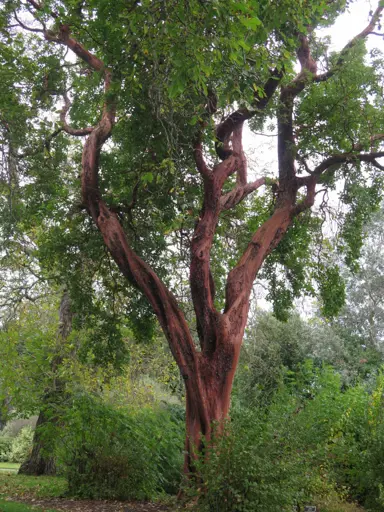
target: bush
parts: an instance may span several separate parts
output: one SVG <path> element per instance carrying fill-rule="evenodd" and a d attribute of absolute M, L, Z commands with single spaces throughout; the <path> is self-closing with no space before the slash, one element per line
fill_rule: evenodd
<path fill-rule="evenodd" d="M 342 392 L 341 377 L 330 368 L 316 369 L 311 362 L 307 362 L 296 372 L 288 372 L 285 381 L 269 406 L 251 410 L 235 404 L 231 411 L 232 419 L 226 426 L 225 434 L 208 447 L 197 465 L 198 478 L 192 480 L 186 491 L 188 495 L 195 498 L 195 510 L 202 512 L 279 512 L 303 509 L 305 505 L 327 503 L 329 510 L 335 510 L 347 497 L 367 503 L 374 510 L 384 510 L 380 501 L 384 496 L 382 483 L 384 479 L 384 412 L 382 406 L 384 386 L 378 387 L 372 397 L 361 384 Z"/>
<path fill-rule="evenodd" d="M 165 410 L 144 409 L 139 411 L 116 410 L 102 403 L 96 398 L 85 395 L 76 398 L 72 407 L 64 419 L 64 441 L 60 448 L 59 457 L 68 480 L 70 494 L 78 497 L 120 499 L 144 499 L 149 498 L 162 491 L 171 492 L 177 491 L 181 477 L 183 438 L 183 426 L 178 417 Z"/>
<path fill-rule="evenodd" d="M 0 462 L 8 462 L 9 460 L 12 442 L 12 438 L 8 437 L 0 436 Z"/>
<path fill-rule="evenodd" d="M 25 427 L 20 430 L 18 435 L 13 439 L 9 456 L 9 462 L 18 463 L 22 463 L 29 455 L 32 449 L 33 438 L 34 432 L 31 427 Z"/>
<path fill-rule="evenodd" d="M 282 424 L 278 426 L 270 424 L 267 416 L 260 416 L 255 412 L 242 410 L 227 424 L 224 435 L 215 442 L 214 448 L 207 448 L 204 455 L 204 460 L 197 463 L 198 481 L 193 481 L 192 488 L 187 487 L 187 495 L 199 497 L 194 510 L 201 512 L 280 512 L 294 510 L 298 503 L 304 503 L 310 475 L 309 466 L 304 459 L 284 438 Z"/>

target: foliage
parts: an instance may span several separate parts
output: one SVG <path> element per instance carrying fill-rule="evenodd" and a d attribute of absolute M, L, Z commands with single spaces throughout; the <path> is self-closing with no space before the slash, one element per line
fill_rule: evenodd
<path fill-rule="evenodd" d="M 14 439 L 13 439 L 10 452 L 9 458 L 9 462 L 22 463 L 28 456 L 32 448 L 33 436 L 34 432 L 31 427 L 24 427 Z"/>
<path fill-rule="evenodd" d="M 234 391 L 236 398 L 245 405 L 250 404 L 258 406 L 269 403 L 280 385 L 284 374 L 287 369 L 294 371 L 299 363 L 303 361 L 309 355 L 303 340 L 308 340 L 311 336 L 311 327 L 300 319 L 299 315 L 294 315 L 286 322 L 278 321 L 272 314 L 261 311 L 257 311 L 247 330 L 242 349 L 238 372 L 236 377 Z"/>
<path fill-rule="evenodd" d="M 55 352 L 56 342 L 57 315 L 53 308 L 45 304 L 26 306 L 20 313 L 18 319 L 8 324 L 8 326 L 0 332 L 0 352 L 1 358 L 6 364 L 2 365 L 0 371 L 0 377 L 2 384 L 0 393 L 12 397 L 13 407 L 23 411 L 24 416 L 28 417 L 36 413 L 40 404 L 41 397 L 50 386 L 53 379 L 50 364 Z"/>
<path fill-rule="evenodd" d="M 130 339 L 126 340 L 130 355 L 130 361 L 122 375 L 115 376 L 103 384 L 103 396 L 107 403 L 119 407 L 128 405 L 132 407 L 158 406 L 163 403 L 172 404 L 181 404 L 184 396 L 184 390 L 179 371 L 170 351 L 165 339 L 159 333 L 155 339 L 141 344 Z"/>
<path fill-rule="evenodd" d="M 5 462 L 9 461 L 10 457 L 10 453 L 12 445 L 12 438 L 4 436 L 0 436 L 0 462 Z"/>
<path fill-rule="evenodd" d="M 101 156 L 100 189 L 109 207 L 118 213 L 133 249 L 144 258 L 182 299 L 182 306 L 187 310 L 189 295 L 185 290 L 186 251 L 201 204 L 201 179 L 191 158 L 191 143 L 198 129 L 204 124 L 206 149 L 212 162 L 216 158 L 214 120 L 207 121 L 206 105 L 212 91 L 217 99 L 217 118 L 226 115 L 235 103 L 247 109 L 253 106 L 255 93 L 264 98 L 263 86 L 272 69 L 285 72 L 284 86 L 292 80 L 299 33 L 307 34 L 307 27 L 328 27 L 346 9 L 348 2 L 307 1 L 252 2 L 220 1 L 207 5 L 195 0 L 186 6 L 170 0 L 162 6 L 149 2 L 127 4 L 121 0 L 112 8 L 101 0 L 90 3 L 50 0 L 35 14 L 34 30 L 49 27 L 56 34 L 60 25 L 71 27 L 74 38 L 105 62 L 115 76 L 111 92 L 118 106 L 118 118 L 109 147 Z M 82 145 L 64 135 L 60 111 L 63 91 L 71 91 L 70 119 L 74 127 L 94 125 L 103 100 L 102 76 L 80 59 L 69 61 L 62 46 L 49 43 L 39 34 L 14 29 L 14 12 L 32 18 L 21 1 L 7 0 L 0 12 L 1 28 L 0 53 L 2 65 L 1 142 L 7 156 L 3 164 L 11 187 L 2 182 L 1 198 L 4 281 L 9 268 L 19 272 L 24 284 L 28 266 L 42 280 L 68 285 L 80 317 L 101 344 L 92 344 L 94 355 L 103 359 L 122 348 L 117 335 L 106 336 L 105 331 L 113 331 L 122 313 L 128 313 L 130 328 L 141 339 L 153 336 L 153 315 L 143 299 L 130 292 L 105 251 L 100 237 L 80 203 L 78 174 Z M 381 75 L 382 59 L 379 51 L 367 55 L 362 43 L 349 52 L 344 65 L 326 81 L 311 84 L 298 99 L 294 115 L 298 156 L 316 161 L 320 155 L 350 150 L 351 140 L 368 146 L 367 134 L 382 132 Z M 316 214 L 298 218 L 275 255 L 271 254 L 265 273 L 270 282 L 270 295 L 281 318 L 285 317 L 293 300 L 300 292 L 314 293 L 314 280 L 320 283 L 327 314 L 334 314 L 340 305 L 335 299 L 342 287 L 333 268 L 314 273 L 310 260 L 313 252 L 309 241 L 320 238 L 321 224 Z M 226 272 L 233 266 L 252 234 L 271 213 L 275 199 L 269 188 L 263 197 L 245 202 L 230 216 L 221 216 L 212 257 L 218 305 L 222 305 Z M 375 175 L 364 169 L 364 176 L 341 169 L 336 176 L 320 184 L 332 190 L 336 177 L 349 181 L 343 199 L 352 209 L 346 220 L 344 251 L 350 251 L 364 223 L 377 204 L 380 187 Z M 311 48 L 316 58 L 332 67 L 341 55 L 329 54 L 329 43 L 311 31 Z M 279 100 L 273 99 L 266 110 L 251 121 L 251 129 L 258 132 L 278 114 Z M 99 325 L 99 314 L 110 327 Z M 358 255 L 355 251 L 349 258 L 351 265 Z M 176 272 L 180 279 L 169 279 Z"/>
<path fill-rule="evenodd" d="M 2 433 L 0 436 L 0 462 L 22 463 L 26 459 L 32 448 L 33 430 L 29 425 L 21 429 L 15 437 L 8 437 Z"/>
<path fill-rule="evenodd" d="M 257 310 L 248 328 L 242 348 L 238 371 L 235 379 L 234 392 L 236 399 L 245 406 L 252 404 L 257 407 L 269 404 L 277 391 L 287 377 L 287 371 L 295 372 L 307 359 L 311 360 L 316 368 L 320 368 L 324 365 L 331 365 L 340 376 L 344 388 L 355 384 L 362 378 L 369 386 L 374 386 L 375 379 L 378 369 L 384 362 L 382 353 L 372 347 L 364 347 L 364 338 L 357 338 L 353 331 L 348 331 L 346 324 L 342 330 L 339 325 L 343 320 L 337 320 L 334 325 L 329 325 L 319 318 L 304 320 L 297 314 L 293 314 L 285 323 L 278 320 L 270 313 Z"/>
<path fill-rule="evenodd" d="M 384 443 L 383 386 L 384 376 L 380 373 L 372 392 L 361 383 L 342 390 L 340 377 L 330 366 L 317 370 L 309 360 L 294 372 L 288 372 L 285 385 L 281 385 L 268 408 L 261 406 L 251 409 L 235 402 L 232 409 L 231 420 L 226 426 L 225 433 L 207 447 L 198 467 L 201 477 L 187 487 L 187 493 L 198 497 L 197 511 L 255 511 L 266 512 L 291 511 L 293 507 L 309 504 L 322 504 L 321 510 L 343 510 L 342 502 L 347 498 L 365 505 L 371 510 L 382 510 L 383 449 Z"/>
<path fill-rule="evenodd" d="M 383 208 L 374 215 L 371 222 L 364 226 L 364 245 L 362 249 L 358 267 L 353 274 L 346 273 L 347 291 L 347 301 L 339 316 L 334 323 L 341 335 L 349 335 L 355 338 L 356 342 L 363 344 L 370 350 L 376 350 L 383 351 L 382 343 L 384 339 L 384 321 L 383 296 L 384 284 L 383 280 L 384 256 L 383 249 L 384 235 Z"/>
<path fill-rule="evenodd" d="M 23 428 L 29 426 L 34 429 L 37 421 L 37 416 L 32 417 L 25 419 L 16 418 L 8 421 L 6 425 L 0 434 L 0 436 L 10 437 L 13 438 L 17 436 Z"/>
<path fill-rule="evenodd" d="M 84 395 L 75 397 L 71 409 L 67 410 L 63 419 L 64 426 L 59 451 L 59 460 L 68 479 L 69 493 L 78 497 L 130 499 L 142 499 L 149 498 L 162 491 L 173 492 L 177 491 L 181 476 L 183 436 L 182 418 L 166 410 L 144 408 L 140 410 L 132 410 L 114 409 L 102 403 L 95 397 Z"/>

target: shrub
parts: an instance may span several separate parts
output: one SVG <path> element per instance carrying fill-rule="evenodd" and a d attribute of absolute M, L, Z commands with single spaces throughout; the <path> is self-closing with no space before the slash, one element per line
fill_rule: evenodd
<path fill-rule="evenodd" d="M 215 444 L 214 448 L 206 448 L 204 460 L 197 463 L 197 473 L 199 477 L 187 491 L 190 496 L 198 496 L 195 510 L 202 512 L 274 512 L 292 511 L 298 503 L 305 501 L 306 488 L 310 477 L 309 468 L 301 454 L 292 448 L 284 439 L 283 433 L 270 423 L 267 416 L 262 416 L 252 411 L 241 410 L 226 427 L 225 432 Z"/>
<path fill-rule="evenodd" d="M 181 476 L 183 436 L 183 426 L 179 419 L 166 410 L 154 409 L 145 409 L 138 411 L 117 410 L 88 395 L 77 396 L 64 419 L 64 441 L 60 446 L 59 457 L 68 480 L 70 494 L 80 497 L 120 499 L 148 499 L 160 491 L 175 492 L 178 488 Z"/>
<path fill-rule="evenodd" d="M 304 505 L 326 503 L 334 505 L 345 500 L 348 493 L 356 499 L 362 496 L 362 484 L 371 495 L 375 484 L 377 494 L 380 489 L 379 482 L 384 476 L 381 450 L 376 441 L 377 464 L 370 457 L 371 471 L 364 462 L 365 455 L 360 454 L 366 434 L 366 418 L 370 417 L 368 410 L 369 395 L 362 385 L 342 391 L 341 378 L 330 368 L 316 369 L 311 362 L 307 362 L 296 372 L 289 372 L 268 408 L 261 406 L 252 410 L 236 405 L 231 409 L 232 420 L 226 425 L 225 434 L 215 441 L 214 446 L 207 447 L 202 459 L 197 462 L 197 477 L 187 488 L 187 494 L 198 499 L 194 508 L 200 512 L 280 512 L 304 509 Z M 370 491 L 362 475 L 364 471 L 371 475 L 365 480 L 371 479 Z M 376 480 L 371 476 L 374 467 L 377 471 Z M 360 483 L 360 496 L 358 496 L 358 479 Z M 368 437 L 373 440 L 372 433 Z"/>
<path fill-rule="evenodd" d="M 9 462 L 18 463 L 22 463 L 27 458 L 31 451 L 32 447 L 34 431 L 31 427 L 25 427 L 20 430 L 18 435 L 13 439 L 9 456 Z"/>
<path fill-rule="evenodd" d="M 8 437 L 0 436 L 0 462 L 8 462 L 9 460 L 12 442 L 12 438 Z"/>

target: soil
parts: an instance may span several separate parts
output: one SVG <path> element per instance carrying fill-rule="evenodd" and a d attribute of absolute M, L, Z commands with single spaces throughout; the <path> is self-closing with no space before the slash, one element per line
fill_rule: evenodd
<path fill-rule="evenodd" d="M 17 498 L 17 501 L 33 506 L 39 507 L 44 510 L 53 509 L 62 512 L 160 512 L 164 511 L 171 512 L 176 509 L 162 505 L 147 502 L 143 503 L 137 502 L 133 503 L 129 502 L 112 501 L 102 500 L 104 501 L 90 500 L 68 500 L 60 498 L 43 499 L 21 498 Z"/>

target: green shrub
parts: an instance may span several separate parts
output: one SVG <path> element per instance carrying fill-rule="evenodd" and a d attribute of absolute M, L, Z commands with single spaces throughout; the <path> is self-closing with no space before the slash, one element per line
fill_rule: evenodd
<path fill-rule="evenodd" d="M 149 498 L 162 491 L 171 492 L 177 491 L 181 477 L 183 437 L 183 425 L 177 417 L 166 410 L 148 409 L 137 411 L 116 410 L 102 403 L 96 398 L 83 395 L 76 398 L 71 408 L 64 419 L 64 433 L 59 452 L 59 458 L 68 480 L 70 494 L 80 497 L 96 498 L 139 499 Z"/>
<path fill-rule="evenodd" d="M 369 401 L 377 403 L 383 392 L 378 390 L 372 397 L 362 385 L 343 391 L 340 376 L 330 368 L 316 369 L 310 361 L 300 366 L 297 372 L 289 372 L 268 408 L 262 406 L 252 410 L 234 404 L 231 413 L 231 421 L 227 424 L 225 434 L 215 441 L 214 447 L 208 447 L 197 465 L 198 478 L 192 479 L 186 493 L 195 499 L 195 510 L 202 512 L 290 512 L 304 509 L 304 505 L 343 502 L 347 497 L 367 502 L 366 496 L 376 496 L 374 503 L 380 503 L 380 481 L 384 482 L 384 447 L 378 441 L 380 431 L 377 426 L 379 407 L 370 412 Z M 371 424 L 371 432 L 366 429 Z M 375 424 L 375 437 L 372 430 Z"/>
<path fill-rule="evenodd" d="M 348 405 L 340 422 L 334 426 L 333 436 L 329 444 L 329 450 L 332 463 L 331 469 L 333 476 L 339 487 L 347 488 L 351 498 L 361 503 L 370 510 L 382 511 L 384 507 L 384 407 L 384 374 L 378 374 L 376 381 L 376 385 L 371 393 L 367 392 L 362 386 L 357 386 L 348 390 L 345 394 L 349 400 Z"/>
<path fill-rule="evenodd" d="M 214 448 L 205 449 L 204 460 L 197 463 L 197 473 L 199 477 L 187 491 L 190 496 L 198 496 L 195 510 L 202 512 L 281 512 L 292 512 L 298 504 L 304 502 L 309 480 L 311 476 L 309 466 L 301 454 L 295 450 L 284 439 L 282 424 L 278 426 L 270 424 L 267 416 L 262 416 L 252 411 L 242 411 L 226 427 L 225 434 L 216 441 Z"/>
<path fill-rule="evenodd" d="M 22 463 L 28 456 L 31 453 L 34 432 L 32 428 L 28 426 L 21 429 L 18 435 L 12 441 L 12 443 L 9 458 L 9 462 L 18 463 Z"/>
<path fill-rule="evenodd" d="M 0 436 L 0 462 L 8 462 L 9 460 L 12 442 L 12 438 Z"/>

